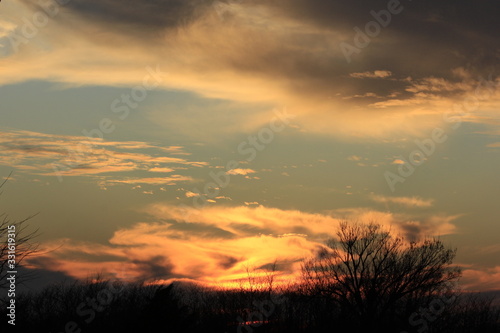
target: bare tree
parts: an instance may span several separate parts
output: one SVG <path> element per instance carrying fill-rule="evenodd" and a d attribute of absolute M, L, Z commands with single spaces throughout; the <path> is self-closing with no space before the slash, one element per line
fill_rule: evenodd
<path fill-rule="evenodd" d="M 328 248 L 303 264 L 304 285 L 310 295 L 325 295 L 335 300 L 345 317 L 352 321 L 372 330 L 397 309 L 401 309 L 402 301 L 414 300 L 427 296 L 444 292 L 450 289 L 451 285 L 461 274 L 460 269 L 451 266 L 457 250 L 447 249 L 439 239 L 428 239 L 418 242 L 405 242 L 402 237 L 393 237 L 390 232 L 382 229 L 381 225 L 373 223 L 367 225 L 353 224 L 343 221 L 337 234 L 338 239 L 327 242 Z"/>
<path fill-rule="evenodd" d="M 6 213 L 0 214 L 0 289 L 2 289 L 8 285 L 7 277 L 8 273 L 6 272 L 16 270 L 21 264 L 25 258 L 37 252 L 38 244 L 32 241 L 38 234 L 38 229 L 31 231 L 28 230 L 28 221 L 36 215 L 30 216 L 22 220 L 16 221 L 11 221 Z M 15 248 L 11 247 L 14 243 L 8 243 L 9 233 L 14 236 L 15 243 Z M 22 275 L 15 279 L 17 283 L 23 282 Z M 4 186 L 10 176 L 0 185 L 0 189 Z"/>

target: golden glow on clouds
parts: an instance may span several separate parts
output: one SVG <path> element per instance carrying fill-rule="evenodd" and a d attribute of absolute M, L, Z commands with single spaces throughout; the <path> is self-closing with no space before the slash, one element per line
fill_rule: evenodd
<path fill-rule="evenodd" d="M 175 170 L 171 168 L 164 168 L 154 167 L 156 168 L 152 168 L 147 171 L 152 172 L 168 173 L 176 171 Z"/>
<path fill-rule="evenodd" d="M 256 173 L 256 171 L 251 169 L 247 169 L 237 168 L 235 169 L 233 169 L 227 172 L 226 173 L 226 174 L 231 175 L 246 175 Z"/>
<path fill-rule="evenodd" d="M 297 115 L 296 122 L 306 131 L 347 138 L 388 137 L 395 135 L 422 136 L 437 126 L 446 126 L 442 115 L 473 93 L 480 82 L 462 67 L 453 69 L 454 81 L 441 77 L 411 78 L 386 69 L 347 73 L 338 77 L 338 71 L 344 71 L 346 61 L 336 46 L 342 39 L 342 32 L 319 28 L 311 24 L 282 16 L 275 16 L 271 9 L 257 6 L 237 6 L 231 9 L 234 15 L 222 20 L 214 11 L 174 31 L 166 30 L 161 41 L 150 35 L 142 39 L 102 29 L 66 11 L 63 22 L 71 18 L 72 28 L 63 30 L 56 19 L 44 28 L 39 38 L 49 45 L 48 50 L 41 53 L 35 42 L 23 45 L 15 56 L 2 59 L 4 64 L 0 84 L 36 79 L 57 81 L 71 85 L 99 84 L 116 86 L 141 84 L 147 66 L 159 66 L 163 74 L 162 87 L 188 90 L 209 98 L 219 98 L 258 105 L 264 102 L 278 107 L 287 106 L 291 113 Z M 500 101 L 498 88 L 481 101 L 481 108 L 462 119 L 490 124 L 494 121 Z M 241 130 L 241 126 L 257 128 L 268 121 L 268 114 L 244 114 L 239 124 L 218 129 L 222 132 Z M 384 88 L 385 92 L 367 91 L 362 81 L 367 81 Z M 162 113 L 155 113 L 156 120 L 161 122 Z M 205 113 L 206 120 L 211 119 L 211 114 Z M 207 39 L 207 26 L 211 34 Z M 401 82 L 395 87 L 391 82 Z M 364 96 L 353 101 L 354 96 Z"/>
<path fill-rule="evenodd" d="M 173 206 L 158 204 L 154 204 L 148 210 L 149 213 L 157 218 L 189 223 L 194 222 L 205 223 L 228 231 L 235 235 L 244 236 L 254 233 L 269 233 L 277 236 L 299 230 L 307 230 L 308 233 L 318 235 L 331 235 L 335 234 L 339 220 L 333 217 L 327 215 L 306 213 L 294 210 L 283 210 L 261 206 L 255 208 L 251 208 L 246 206 L 232 207 L 223 207 L 219 206 L 200 209 Z"/>
<path fill-rule="evenodd" d="M 32 174 L 51 176 L 74 176 L 97 175 L 105 173 L 120 173 L 133 171 L 162 172 L 171 172 L 175 170 L 164 165 L 181 165 L 193 167 L 202 167 L 209 163 L 192 161 L 182 158 L 167 156 L 154 156 L 137 152 L 127 152 L 123 150 L 154 149 L 162 155 L 186 155 L 179 146 L 169 147 L 161 147 L 143 142 L 132 141 L 116 142 L 99 139 L 92 139 L 82 136 L 53 135 L 26 131 L 10 131 L 0 133 L 0 164 L 10 166 Z M 192 177 L 179 175 L 170 175 L 166 177 L 155 177 L 116 179 L 107 179 L 102 181 L 108 185 L 120 183 L 135 184 L 139 183 L 156 184 L 174 184 L 181 181 L 192 181 Z"/>
<path fill-rule="evenodd" d="M 59 250 L 30 260 L 32 267 L 43 267 L 61 270 L 74 277 L 85 278 L 93 273 L 118 274 L 118 267 L 125 267 L 130 278 L 153 278 L 152 271 L 160 272 L 155 277 L 166 280 L 176 278 L 189 279 L 205 283 L 238 283 L 238 279 L 246 278 L 249 266 L 264 272 L 264 268 L 277 261 L 278 269 L 276 273 L 281 280 L 292 279 L 299 275 L 301 259 L 312 257 L 319 249 L 324 248 L 324 241 L 335 236 L 340 221 L 346 217 L 364 223 L 376 221 L 391 228 L 391 232 L 425 236 L 440 234 L 453 231 L 452 217 L 434 217 L 424 220 L 401 221 L 402 217 L 387 213 L 359 209 L 328 214 L 314 214 L 293 210 L 283 210 L 261 206 L 251 208 L 246 206 L 236 207 L 215 206 L 198 209 L 156 204 L 146 208 L 150 215 L 164 222 L 138 223 L 131 227 L 117 230 L 109 241 L 109 245 L 104 245 L 66 240 Z M 60 242 L 45 244 L 45 248 L 56 248 Z"/>

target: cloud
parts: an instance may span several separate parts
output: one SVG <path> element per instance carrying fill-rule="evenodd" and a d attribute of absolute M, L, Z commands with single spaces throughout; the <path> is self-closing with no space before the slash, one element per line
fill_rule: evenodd
<path fill-rule="evenodd" d="M 139 223 L 131 227 L 118 230 L 109 241 L 109 245 L 67 240 L 44 244 L 48 248 L 61 248 L 29 262 L 32 268 L 43 268 L 48 261 L 51 269 L 62 271 L 75 278 L 85 278 L 93 272 L 103 272 L 110 275 L 124 276 L 122 271 L 127 271 L 129 279 L 153 278 L 152 274 L 144 268 L 153 267 L 162 275 L 154 278 L 187 278 L 207 283 L 226 282 L 246 278 L 246 266 L 261 267 L 277 260 L 282 264 L 287 263 L 279 273 L 282 278 L 292 278 L 299 272 L 301 259 L 309 256 L 320 247 L 325 246 L 312 239 L 308 239 L 304 233 L 305 227 L 321 234 L 326 230 L 334 231 L 336 220 L 328 216 L 260 207 L 253 209 L 245 207 L 224 208 L 208 207 L 201 210 L 196 214 L 192 211 L 188 219 L 180 207 L 153 204 L 148 210 L 158 219 L 172 221 L 167 223 Z M 97 262 L 91 258 L 98 258 Z M 165 269 L 161 270 L 163 264 Z"/>
<path fill-rule="evenodd" d="M 246 175 L 256 173 L 256 171 L 251 169 L 245 169 L 237 168 L 226 172 L 226 174 L 231 175 Z"/>
<path fill-rule="evenodd" d="M 363 158 L 359 156 L 353 155 L 351 157 L 350 155 L 347 159 L 351 161 L 361 161 Z"/>
<path fill-rule="evenodd" d="M 500 252 L 500 244 L 495 244 L 497 245 L 493 245 L 481 248 L 480 251 L 480 253 L 485 254 L 490 254 Z"/>
<path fill-rule="evenodd" d="M 246 267 L 266 267 L 277 259 L 279 265 L 278 280 L 293 279 L 300 275 L 300 263 L 302 259 L 311 257 L 325 246 L 324 241 L 335 236 L 340 222 L 344 219 L 366 223 L 374 221 L 391 228 L 391 232 L 430 236 L 450 229 L 452 217 L 429 217 L 425 219 L 404 220 L 405 216 L 367 210 L 344 210 L 321 214 L 257 206 L 237 206 L 233 207 L 213 206 L 198 209 L 162 204 L 152 204 L 145 209 L 154 220 L 163 222 L 143 222 L 116 230 L 106 245 L 66 239 L 43 244 L 44 248 L 58 248 L 58 251 L 50 251 L 29 261 L 30 268 L 59 270 L 75 278 L 87 278 L 91 273 L 100 272 L 109 275 L 123 277 L 126 271 L 128 279 L 189 279 L 204 283 L 227 283 L 246 278 Z"/>
<path fill-rule="evenodd" d="M 166 168 L 154 167 L 156 168 L 152 168 L 147 171 L 152 172 L 168 173 L 176 171 L 175 170 L 171 168 Z"/>
<path fill-rule="evenodd" d="M 461 282 L 464 288 L 469 290 L 478 291 L 496 290 L 500 290 L 500 266 L 495 266 L 497 267 L 478 269 L 465 269 L 463 272 L 463 276 Z"/>
<path fill-rule="evenodd" d="M 419 216 L 410 214 L 400 214 L 377 211 L 366 208 L 353 208 L 328 211 L 322 214 L 314 214 L 293 210 L 282 210 L 275 208 L 271 208 L 260 205 L 256 207 L 241 206 L 233 207 L 213 206 L 200 209 L 159 204 L 153 204 L 146 211 L 158 219 L 169 220 L 186 223 L 195 222 L 208 224 L 241 237 L 256 234 L 282 235 L 290 233 L 307 234 L 315 239 L 325 239 L 335 236 L 340 221 L 345 220 L 364 223 L 377 222 L 410 239 L 420 239 L 424 237 L 443 235 L 454 233 L 457 228 L 451 222 L 460 216 L 434 215 Z M 405 204 L 422 205 L 429 204 L 424 200 L 403 200 Z"/>
<path fill-rule="evenodd" d="M 47 176 L 81 176 L 98 175 L 106 173 L 121 173 L 135 171 L 166 172 L 175 171 L 171 168 L 164 167 L 167 165 L 182 165 L 194 167 L 201 167 L 209 163 L 192 161 L 182 158 L 158 155 L 170 155 L 169 151 L 181 152 L 181 148 L 177 146 L 172 147 L 161 147 L 146 142 L 130 141 L 117 142 L 100 139 L 93 139 L 82 136 L 56 135 L 19 130 L 17 131 L 3 131 L 0 135 L 0 164 L 14 167 L 22 171 L 33 174 Z M 138 152 L 142 149 L 146 149 L 159 151 L 156 156 Z M 116 180 L 109 183 L 135 183 L 130 180 Z M 191 180 L 184 176 L 175 175 L 170 179 Z M 154 177 L 149 179 L 154 181 Z"/>
<path fill-rule="evenodd" d="M 407 240 L 416 240 L 428 237 L 438 236 L 452 234 L 456 232 L 456 227 L 452 222 L 461 215 L 447 215 L 443 214 L 425 215 L 415 215 L 408 213 L 395 213 L 378 211 L 366 208 L 344 208 L 330 211 L 328 213 L 340 219 L 345 219 L 351 221 L 357 221 L 363 223 L 367 223 L 374 222 L 379 223 L 388 228 L 396 234 L 404 236 Z"/>
<path fill-rule="evenodd" d="M 393 203 L 410 207 L 416 207 L 420 208 L 427 207 L 432 207 L 434 200 L 430 199 L 426 200 L 418 197 L 389 197 L 378 195 L 374 195 L 370 197 L 373 201 L 381 203 Z"/>
<path fill-rule="evenodd" d="M 367 92 L 363 94 L 358 94 L 351 96 L 345 96 L 341 98 L 345 100 L 347 100 L 345 99 L 360 98 L 384 98 L 381 96 L 379 96 L 372 92 Z"/>
<path fill-rule="evenodd" d="M 147 224 L 141 223 L 130 228 L 117 231 L 110 240 L 111 246 L 95 246 L 98 244 L 73 242 L 66 244 L 57 251 L 43 257 L 32 258 L 29 263 L 29 268 L 41 268 L 50 262 L 50 269 L 62 271 L 75 278 L 85 278 L 94 272 L 123 277 L 123 271 L 126 271 L 128 279 L 154 279 L 187 278 L 206 283 L 228 282 L 237 279 L 245 278 L 247 266 L 260 267 L 277 259 L 281 262 L 296 262 L 307 256 L 316 248 L 321 245 L 306 241 L 303 237 L 291 236 L 278 237 L 259 235 L 235 239 L 229 238 L 208 238 L 199 231 L 195 233 L 176 230 L 169 224 L 154 223 Z M 119 260 L 104 260 L 97 262 L 87 259 L 96 256 L 105 257 L 110 254 L 117 256 Z M 289 269 L 278 273 L 290 277 L 294 272 Z"/>
<path fill-rule="evenodd" d="M 193 178 L 188 176 L 172 175 L 173 176 L 165 177 L 143 178 L 117 179 L 111 179 L 100 182 L 105 185 L 120 184 L 139 184 L 162 185 L 174 185 L 180 182 L 189 181 L 189 182 L 193 181 Z"/>
<path fill-rule="evenodd" d="M 185 194 L 186 197 L 188 198 L 192 198 L 200 195 L 193 192 L 189 191 L 188 190 Z"/>
<path fill-rule="evenodd" d="M 214 199 L 222 199 L 232 201 L 232 198 L 227 196 L 218 196 Z"/>
<path fill-rule="evenodd" d="M 383 70 L 375 70 L 377 71 L 370 72 L 370 71 L 359 73 L 351 73 L 350 76 L 354 78 L 386 78 L 391 76 L 393 74 L 389 71 Z"/>
<path fill-rule="evenodd" d="M 400 159 L 396 159 L 390 164 L 402 165 L 406 163 L 406 162 Z"/>
<path fill-rule="evenodd" d="M 37 42 L 20 47 L 19 53 L 4 60 L 9 64 L 2 72 L 1 84 L 32 80 L 49 80 L 74 85 L 96 84 L 117 86 L 141 84 L 147 65 L 158 66 L 164 74 L 161 88 L 191 91 L 206 99 L 224 99 L 253 109 L 237 115 L 238 123 L 216 127 L 219 135 L 232 131 L 258 128 L 269 121 L 270 112 L 254 112 L 264 106 L 290 105 L 290 111 L 298 116 L 295 120 L 304 130 L 347 138 L 388 137 L 397 135 L 420 136 L 443 122 L 442 114 L 473 92 L 479 82 L 479 75 L 487 76 L 499 61 L 495 49 L 500 46 L 495 34 L 500 24 L 494 15 L 494 5 L 487 2 L 479 4 L 470 0 L 456 3 L 440 0 L 430 6 L 410 3 L 401 14 L 392 18 L 390 28 L 386 28 L 361 51 L 348 67 L 340 46 L 340 42 L 353 42 L 355 26 L 362 27 L 374 18 L 368 13 L 386 8 L 388 2 L 363 0 L 357 2 L 329 1 L 248 0 L 233 7 L 222 19 L 211 1 L 159 1 L 129 5 L 115 0 L 99 1 L 74 0 L 39 33 Z M 500 101 L 499 94 L 495 93 L 482 103 L 481 112 L 463 120 L 491 124 Z M 184 128 L 176 123 L 189 123 L 189 116 L 174 117 L 158 110 L 153 120 L 179 130 Z M 201 123 L 213 121 L 213 114 L 206 112 L 201 115 Z M 17 11 L 8 8 L 7 16 L 18 17 Z M 443 13 L 453 10 L 453 18 L 444 18 Z M 38 52 L 38 44 L 47 45 L 45 52 Z M 82 65 L 81 49 L 85 49 L 85 66 Z M 375 86 L 370 78 L 381 78 Z M 186 134 L 194 135 L 193 127 Z"/>
<path fill-rule="evenodd" d="M 155 217 L 167 220 L 173 220 L 179 222 L 200 222 L 218 227 L 239 236 L 246 236 L 254 234 L 267 234 L 278 235 L 295 232 L 300 233 L 305 233 L 322 237 L 330 236 L 335 234 L 339 220 L 331 216 L 319 214 L 312 214 L 294 210 L 283 210 L 261 206 L 253 208 L 244 206 L 230 207 L 206 207 L 202 209 L 188 208 L 182 208 L 170 205 L 154 204 L 147 211 Z"/>
<path fill-rule="evenodd" d="M 187 25 L 198 17 L 204 12 L 214 8 L 212 6 L 213 1 L 201 0 L 170 0 L 143 2 L 137 2 L 130 0 L 70 0 L 64 7 L 68 9 L 79 16 L 103 25 L 119 30 L 129 28 L 138 29 L 145 33 L 167 28 L 173 29 Z M 30 4 L 27 0 L 23 2 Z"/>

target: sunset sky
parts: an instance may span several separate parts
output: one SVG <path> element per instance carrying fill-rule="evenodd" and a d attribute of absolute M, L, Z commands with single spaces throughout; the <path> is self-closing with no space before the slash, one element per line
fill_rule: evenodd
<path fill-rule="evenodd" d="M 443 1 L 238 0 L 230 1 L 188 0 L 45 0 L 40 3 L 26 0 L 3 0 L 0 5 L 0 178 L 13 173 L 0 198 L 0 210 L 18 220 L 39 212 L 29 223 L 40 230 L 40 254 L 26 263 L 41 275 L 57 272 L 59 277 L 85 278 L 98 271 L 126 279 L 179 279 L 214 284 L 231 282 L 245 276 L 247 267 L 263 272 L 276 261 L 280 279 L 290 279 L 299 272 L 301 260 L 314 255 L 337 230 L 339 221 L 378 222 L 411 240 L 438 236 L 449 246 L 459 248 L 455 262 L 463 267 L 462 287 L 471 290 L 500 289 L 500 78 L 499 73 L 500 45 L 497 1 Z"/>

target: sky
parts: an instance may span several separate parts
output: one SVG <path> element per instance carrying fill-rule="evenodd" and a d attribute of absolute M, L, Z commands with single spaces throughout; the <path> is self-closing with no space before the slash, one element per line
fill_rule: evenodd
<path fill-rule="evenodd" d="M 4 0 L 0 6 L 0 177 L 11 175 L 0 197 L 0 210 L 16 220 L 38 213 L 29 223 L 40 230 L 40 252 L 25 262 L 28 268 L 44 276 L 84 279 L 96 273 L 123 279 L 194 281 L 214 285 L 237 283 L 250 271 L 264 275 L 274 266 L 281 282 L 299 277 L 302 259 L 314 256 L 337 231 L 340 221 L 376 222 L 411 241 L 436 236 L 458 252 L 454 262 L 464 268 L 460 286 L 466 290 L 500 290 L 500 206 L 500 129 L 499 24 L 494 0 L 438 1 L 240 0 L 229 1 L 187 0 L 122 1 L 114 0 Z"/>

